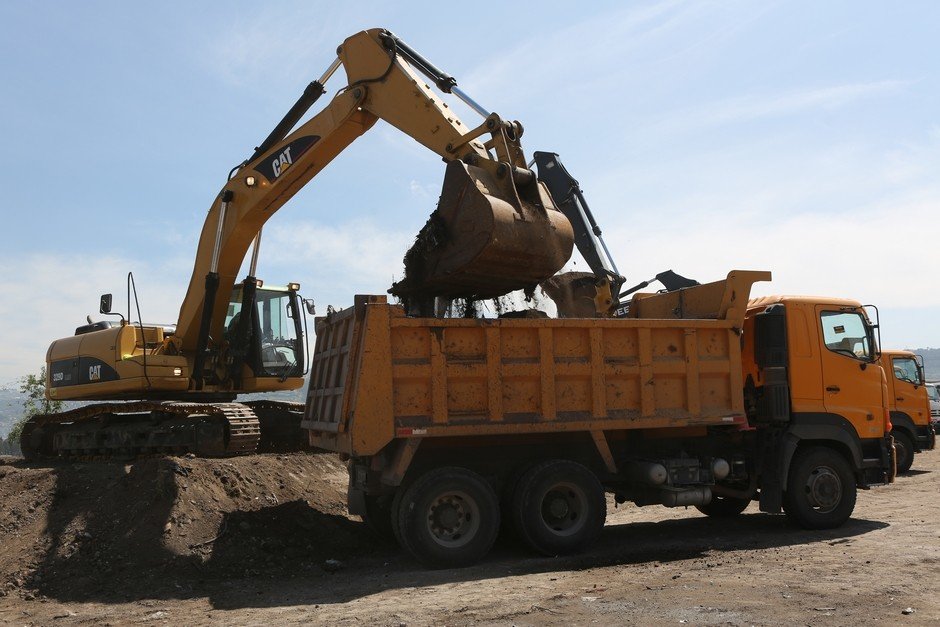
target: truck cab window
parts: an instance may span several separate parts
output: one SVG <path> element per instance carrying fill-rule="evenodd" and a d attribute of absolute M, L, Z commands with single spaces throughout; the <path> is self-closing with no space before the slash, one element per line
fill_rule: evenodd
<path fill-rule="evenodd" d="M 915 360 L 910 358 L 896 358 L 892 360 L 892 364 L 895 378 L 899 380 L 908 382 L 917 385 L 921 384 L 919 372 Z"/>
<path fill-rule="evenodd" d="M 853 358 L 867 360 L 871 357 L 868 329 L 864 319 L 858 312 L 848 312 L 826 311 L 821 313 L 821 319 L 824 343 L 828 350 Z"/>

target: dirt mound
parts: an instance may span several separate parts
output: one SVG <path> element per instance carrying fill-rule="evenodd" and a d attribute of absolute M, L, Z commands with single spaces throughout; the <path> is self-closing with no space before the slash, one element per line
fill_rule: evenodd
<path fill-rule="evenodd" d="M 335 563 L 370 550 L 376 542 L 359 521 L 347 518 L 345 506 L 346 470 L 333 454 L 293 454 L 289 455 L 260 455 L 231 459 L 154 458 L 125 463 L 36 465 L 9 458 L 0 459 L 0 595 L 18 591 L 27 597 L 35 594 L 80 599 L 91 593 L 122 599 L 128 589 L 139 589 L 142 579 L 153 581 L 156 595 L 160 586 L 179 587 L 179 580 L 287 575 L 313 569 L 337 567 Z"/>

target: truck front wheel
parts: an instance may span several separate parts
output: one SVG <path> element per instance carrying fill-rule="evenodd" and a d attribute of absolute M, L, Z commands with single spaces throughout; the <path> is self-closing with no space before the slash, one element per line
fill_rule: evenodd
<path fill-rule="evenodd" d="M 914 455 L 914 446 L 912 438 L 904 432 L 899 430 L 893 430 L 892 435 L 895 443 L 896 455 L 897 474 L 903 474 L 908 472 L 912 466 Z"/>
<path fill-rule="evenodd" d="M 842 455 L 831 449 L 823 447 L 809 447 L 797 451 L 791 463 L 784 503 L 784 511 L 793 522 L 806 529 L 827 529 L 839 527 L 852 515 L 856 500 L 856 483 L 849 464 Z"/>
<path fill-rule="evenodd" d="M 436 568 L 461 567 L 477 562 L 488 553 L 498 534 L 500 522 L 499 503 L 493 488 L 478 474 L 467 469 L 456 467 L 441 467 L 429 471 L 419 478 L 406 490 L 393 508 L 397 514 L 397 535 L 404 549 L 425 565 Z"/>
<path fill-rule="evenodd" d="M 520 478 L 513 496 L 512 513 L 514 526 L 520 537 L 535 550 L 548 555 L 568 554 L 582 550 L 595 541 L 603 528 L 606 516 L 606 501 L 603 487 L 594 473 L 584 466 L 575 462 L 566 460 L 550 460 L 534 466 Z"/>

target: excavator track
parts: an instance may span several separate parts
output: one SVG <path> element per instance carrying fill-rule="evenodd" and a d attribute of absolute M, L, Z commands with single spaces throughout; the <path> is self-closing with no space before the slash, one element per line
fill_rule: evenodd
<path fill-rule="evenodd" d="M 239 403 L 209 403 L 134 401 L 92 404 L 64 412 L 34 416 L 25 424 L 21 439 L 21 448 L 26 459 L 49 458 L 74 458 L 85 459 L 130 458 L 155 454 L 194 454 L 207 457 L 222 457 L 255 453 L 262 438 L 261 422 L 250 405 Z"/>
<path fill-rule="evenodd" d="M 300 425 L 305 407 L 303 403 L 267 400 L 244 401 L 259 419 L 261 430 L 261 437 L 258 443 L 257 452 L 264 453 L 290 452 L 310 449 L 307 433 Z"/>

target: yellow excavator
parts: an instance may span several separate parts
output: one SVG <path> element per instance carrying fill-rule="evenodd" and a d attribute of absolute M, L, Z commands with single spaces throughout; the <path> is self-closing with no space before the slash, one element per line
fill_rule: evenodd
<path fill-rule="evenodd" d="M 442 157 L 447 165 L 439 204 L 405 258 L 405 278 L 391 289 L 418 315 L 427 315 L 435 298 L 492 298 L 517 289 L 529 289 L 559 271 L 569 258 L 575 241 L 571 224 L 556 207 L 546 186 L 527 165 L 520 141 L 524 127 L 488 111 L 457 87 L 457 83 L 388 30 L 372 29 L 348 37 L 323 75 L 312 83 L 252 156 L 234 168 L 208 213 L 198 245 L 192 276 L 175 325 L 165 326 L 130 321 L 130 276 L 127 317 L 112 312 L 112 295 L 102 295 L 100 313 L 122 316 L 120 321 L 91 322 L 76 329 L 75 335 L 54 341 L 47 352 L 47 394 L 51 399 L 86 401 L 79 409 L 34 417 L 24 427 L 21 444 L 24 456 L 87 457 L 130 456 L 157 452 L 221 456 L 277 448 L 280 440 L 292 441 L 303 410 L 300 404 L 271 401 L 235 402 L 238 394 L 298 389 L 305 381 L 304 303 L 296 283 L 278 289 L 263 285 L 256 275 L 262 227 L 275 212 L 359 136 L 383 119 Z M 443 92 L 457 96 L 484 119 L 476 127 L 467 127 L 425 80 Z M 341 65 L 348 81 L 320 112 L 298 126 Z M 238 282 L 236 276 L 251 247 L 248 276 Z"/>

